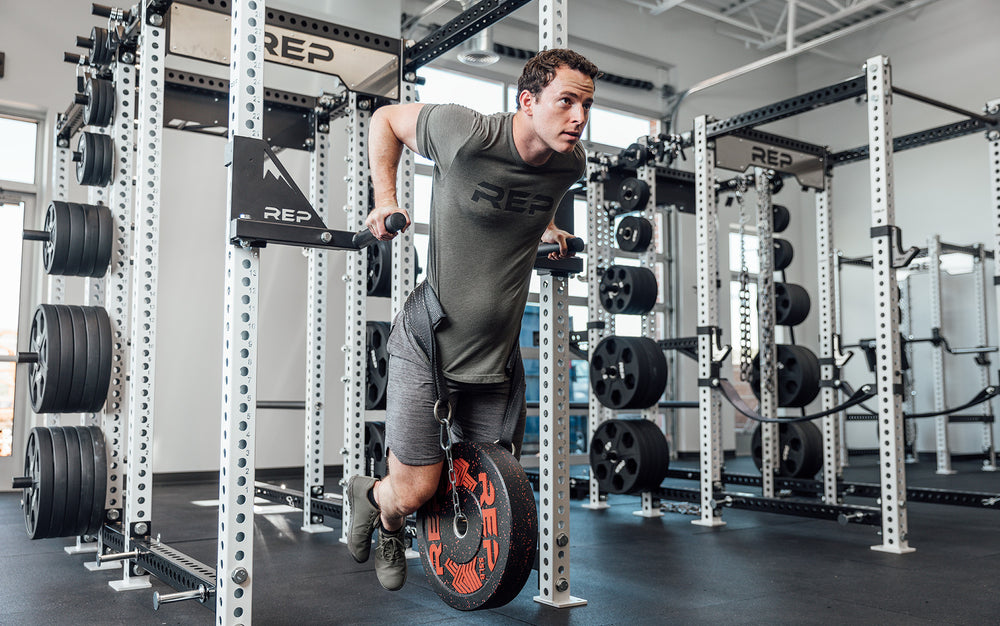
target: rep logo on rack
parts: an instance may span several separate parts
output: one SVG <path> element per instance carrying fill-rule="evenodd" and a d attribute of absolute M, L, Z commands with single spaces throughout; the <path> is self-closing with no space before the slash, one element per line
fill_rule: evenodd
<path fill-rule="evenodd" d="M 318 41 L 294 36 L 289 34 L 278 34 L 266 29 L 265 34 L 264 48 L 267 55 L 281 59 L 314 65 L 318 62 L 332 61 L 334 57 L 334 52 L 332 48 Z"/>

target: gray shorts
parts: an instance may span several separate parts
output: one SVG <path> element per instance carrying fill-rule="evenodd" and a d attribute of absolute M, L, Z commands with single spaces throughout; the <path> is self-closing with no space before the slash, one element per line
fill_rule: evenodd
<path fill-rule="evenodd" d="M 428 359 L 406 333 L 399 315 L 393 324 L 387 344 L 389 354 L 385 420 L 386 428 L 386 446 L 403 464 L 414 466 L 430 465 L 442 461 L 445 456 L 440 444 L 440 427 L 434 416 L 433 410 L 435 402 L 434 379 Z M 498 440 L 511 389 L 511 382 L 483 384 L 473 384 L 448 381 L 454 410 L 452 418 L 452 441 L 494 442 Z M 526 406 L 523 402 L 513 442 L 519 458 L 526 418 Z"/>

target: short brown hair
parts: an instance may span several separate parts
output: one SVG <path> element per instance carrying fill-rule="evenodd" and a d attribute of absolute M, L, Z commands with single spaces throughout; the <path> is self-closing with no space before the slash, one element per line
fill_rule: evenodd
<path fill-rule="evenodd" d="M 596 65 L 575 51 L 568 49 L 557 48 L 540 51 L 526 63 L 518 80 L 517 103 L 520 108 L 519 99 L 520 93 L 526 90 L 536 98 L 541 92 L 554 78 L 558 67 L 565 67 L 579 71 L 589 76 L 593 80 L 601 74 Z"/>

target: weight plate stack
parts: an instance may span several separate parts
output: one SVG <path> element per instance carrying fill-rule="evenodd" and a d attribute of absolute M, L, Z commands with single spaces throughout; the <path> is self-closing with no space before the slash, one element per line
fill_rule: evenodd
<path fill-rule="evenodd" d="M 387 343 L 391 327 L 388 322 L 368 321 L 366 325 L 366 410 L 385 410 L 386 402 L 387 372 L 388 360 Z"/>
<path fill-rule="evenodd" d="M 656 424 L 646 419 L 632 420 L 610 419 L 600 424 L 591 441 L 589 456 L 591 470 L 602 492 L 616 494 L 637 493 L 657 488 L 666 476 L 669 465 L 669 448 L 665 437 Z"/>
<path fill-rule="evenodd" d="M 626 216 L 620 221 L 616 230 L 616 241 L 619 248 L 626 251 L 639 252 L 644 252 L 647 250 L 652 238 L 653 230 L 653 225 L 648 219 L 638 216 Z"/>
<path fill-rule="evenodd" d="M 779 238 L 773 239 L 774 247 L 774 261 L 775 271 L 780 271 L 785 269 L 789 266 L 793 259 L 794 251 L 791 243 L 787 240 Z"/>
<path fill-rule="evenodd" d="M 821 430 L 813 422 L 792 422 L 778 424 L 778 465 L 777 476 L 788 478 L 813 479 L 823 465 L 823 443 Z M 751 444 L 753 460 L 758 470 L 762 469 L 762 437 L 761 426 L 757 427 L 752 436 Z"/>
<path fill-rule="evenodd" d="M 107 461 L 104 434 L 97 426 L 71 426 L 66 427 L 36 427 L 31 430 L 27 440 L 24 465 L 24 477 L 15 479 L 15 484 L 22 487 L 22 507 L 27 535 L 32 539 L 79 536 L 98 533 L 103 522 L 107 485 Z"/>
<path fill-rule="evenodd" d="M 85 90 L 86 102 L 83 106 L 84 125 L 100 127 L 106 127 L 110 124 L 114 112 L 115 100 L 115 93 L 113 83 L 107 80 L 98 78 L 90 78 L 87 83 Z"/>
<path fill-rule="evenodd" d="M 38 355 L 37 362 L 29 364 L 29 397 L 34 413 L 55 413 L 98 412 L 106 401 L 111 375 L 111 367 L 113 355 L 111 326 L 109 316 L 104 308 L 73 305 L 54 305 L 42 304 L 35 310 L 29 336 L 30 351 Z"/>
<path fill-rule="evenodd" d="M 452 448 L 459 507 L 468 522 L 463 526 L 457 521 L 447 472 L 443 472 L 438 491 L 417 513 L 417 536 L 423 568 L 431 586 L 447 605 L 460 610 L 490 609 L 505 605 L 518 595 L 532 572 L 538 538 L 538 521 L 534 492 L 521 466 L 511 453 L 495 444 L 458 442 Z"/>
<path fill-rule="evenodd" d="M 632 143 L 619 154 L 619 162 L 623 167 L 634 170 L 644 165 L 648 159 L 648 149 L 645 145 L 637 143 Z"/>
<path fill-rule="evenodd" d="M 624 409 L 647 408 L 657 403 L 665 390 L 667 379 L 667 364 L 664 354 L 655 341 L 645 337 L 610 336 L 603 339 L 593 350 L 590 362 L 590 377 L 591 387 L 601 404 L 612 409 Z"/>
<path fill-rule="evenodd" d="M 369 470 L 368 475 L 377 478 L 383 478 L 388 474 L 387 463 L 387 450 L 385 442 L 385 421 L 366 421 L 365 426 L 365 448 L 366 466 Z"/>
<path fill-rule="evenodd" d="M 777 376 L 777 401 L 779 407 L 804 407 L 814 400 L 819 391 L 820 369 L 818 359 L 812 351 L 803 346 L 784 344 L 776 344 Z M 760 398 L 760 357 L 758 352 L 754 359 L 749 381 L 756 396 Z"/>
<path fill-rule="evenodd" d="M 656 302 L 658 291 L 657 279 L 649 268 L 633 266 L 613 265 L 605 269 L 599 284 L 599 290 L 601 305 L 611 314 L 646 314 L 652 309 Z"/>
<path fill-rule="evenodd" d="M 368 265 L 367 276 L 367 295 L 375 297 L 389 297 L 391 293 L 392 241 L 380 241 L 367 248 Z"/>
<path fill-rule="evenodd" d="M 632 177 L 622 180 L 619 191 L 619 202 L 623 210 L 627 212 L 636 211 L 645 209 L 647 203 L 650 197 L 650 190 L 647 183 L 636 178 Z"/>
<path fill-rule="evenodd" d="M 790 283 L 774 282 L 775 302 L 775 324 L 785 326 L 796 326 L 805 320 L 810 310 L 811 302 L 808 292 L 801 285 Z"/>
<path fill-rule="evenodd" d="M 114 151 L 112 139 L 107 135 L 96 133 L 82 132 L 78 141 L 77 152 L 73 159 L 77 161 L 76 169 L 77 182 L 82 185 L 104 187 L 110 183 L 113 175 L 113 163 Z"/>
<path fill-rule="evenodd" d="M 92 28 L 90 39 L 93 43 L 90 58 L 91 63 L 95 65 L 102 66 L 110 64 L 114 59 L 114 50 L 108 30 L 99 27 Z"/>

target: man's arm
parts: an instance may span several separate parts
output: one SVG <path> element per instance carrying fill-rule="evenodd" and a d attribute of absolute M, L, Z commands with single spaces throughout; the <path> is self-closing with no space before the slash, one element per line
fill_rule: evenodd
<path fill-rule="evenodd" d="M 396 235 L 385 232 L 384 221 L 387 216 L 395 212 L 407 212 L 398 206 L 396 181 L 399 162 L 404 145 L 416 152 L 416 129 L 418 114 L 424 104 L 415 103 L 411 104 L 393 105 L 381 107 L 373 114 L 369 128 L 369 159 L 374 192 L 374 208 L 365 221 L 367 228 L 380 240 L 390 240 Z M 407 227 L 411 223 L 407 214 Z"/>

